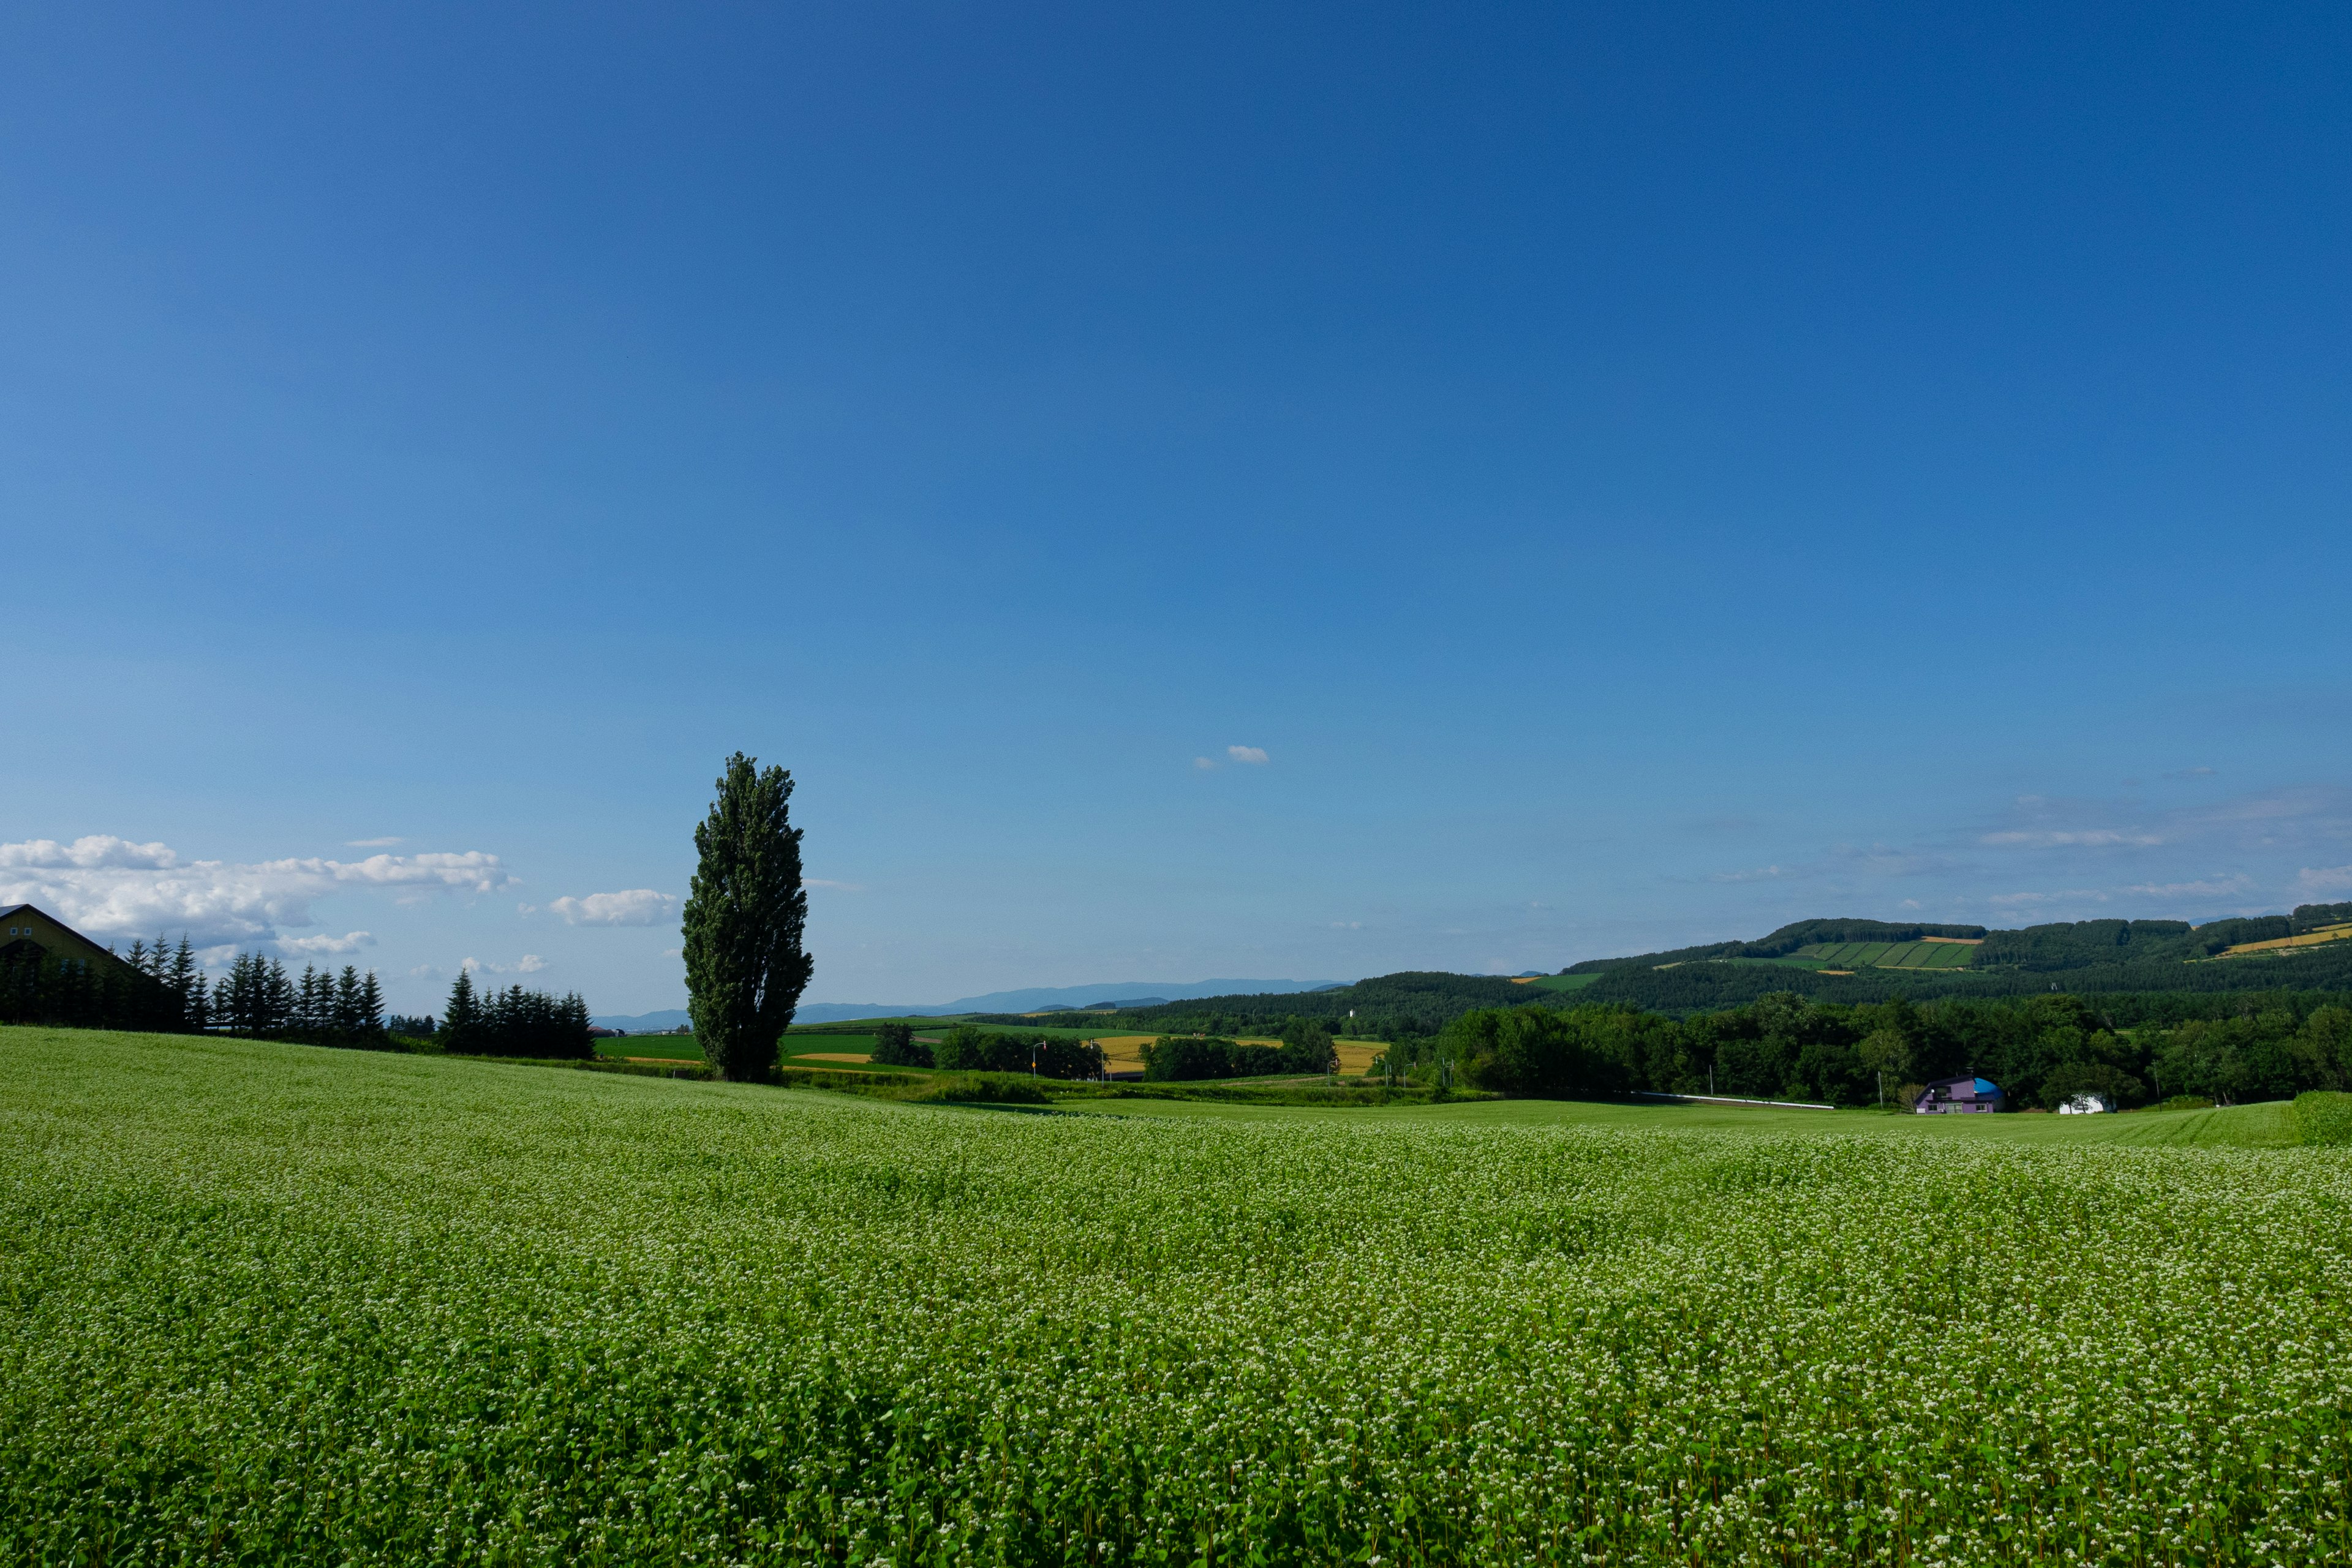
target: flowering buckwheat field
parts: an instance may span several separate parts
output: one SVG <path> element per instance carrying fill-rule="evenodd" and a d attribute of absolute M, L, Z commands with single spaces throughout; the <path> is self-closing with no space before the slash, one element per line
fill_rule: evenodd
<path fill-rule="evenodd" d="M 1543 1562 L 2307 1563 L 2352 1559 L 2347 1156 L 2324 1150 L 2136 1147 L 1823 1115 L 1816 1131 L 1696 1130 L 1675 1120 L 1516 1125 L 1466 1109 L 1150 1120 L 882 1105 L 846 1097 L 226 1042 L 7 1030 L 0 1047 L 0 1535 L 9 1562 L 983 1563 Z"/>

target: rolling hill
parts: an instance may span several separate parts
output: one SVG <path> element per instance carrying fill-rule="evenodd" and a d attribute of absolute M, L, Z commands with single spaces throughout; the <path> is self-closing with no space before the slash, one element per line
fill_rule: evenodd
<path fill-rule="evenodd" d="M 1864 1002 L 1896 996 L 2012 995 L 2059 989 L 2075 993 L 2255 991 L 2283 989 L 2352 990 L 2352 903 L 2301 906 L 2290 914 L 2224 920 L 2194 926 L 2183 921 L 2110 920 L 2054 923 L 2013 930 L 1841 919 L 1798 921 L 1759 939 L 1580 963 L 1562 973 L 1585 980 L 1579 1000 L 1627 1002 L 1663 1012 L 1684 1013 L 1738 1005 L 1776 991 L 1791 991 L 1824 1001 Z"/>
<path fill-rule="evenodd" d="M 1105 1028 L 1153 1031 L 1263 1029 L 1292 1016 L 1319 1018 L 1380 1038 L 1399 1030 L 1429 1033 L 1474 1007 L 1616 1002 L 1677 1016 L 1738 1006 L 1773 993 L 1795 993 L 1818 1001 L 1859 1005 L 1903 995 L 1917 1001 L 1950 996 L 2012 996 L 2059 990 L 2084 994 L 2303 991 L 2352 993 L 2352 903 L 2303 906 L 2287 914 L 2208 922 L 2101 921 L 2045 924 L 2018 930 L 1842 919 L 1800 921 L 1759 939 L 1579 963 L 1555 975 L 1511 977 L 1407 971 L 1309 994 L 1243 994 L 1200 997 L 1100 1016 Z"/>

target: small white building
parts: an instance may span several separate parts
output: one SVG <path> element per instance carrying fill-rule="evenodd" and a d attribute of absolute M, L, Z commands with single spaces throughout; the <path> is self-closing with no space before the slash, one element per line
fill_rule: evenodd
<path fill-rule="evenodd" d="M 2114 1112 L 2116 1108 L 2111 1098 L 2104 1092 L 2085 1090 L 2072 1097 L 2058 1108 L 2059 1114 L 2088 1114 Z"/>

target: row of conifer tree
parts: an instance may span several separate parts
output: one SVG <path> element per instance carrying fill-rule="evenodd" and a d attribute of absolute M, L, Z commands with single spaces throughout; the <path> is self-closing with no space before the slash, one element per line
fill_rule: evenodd
<path fill-rule="evenodd" d="M 241 952 L 217 981 L 207 975 L 185 936 L 178 942 L 133 940 L 121 967 L 47 956 L 37 962 L 0 964 L 0 1022 L 167 1033 L 219 1033 L 328 1046 L 385 1048 L 393 1046 L 378 976 L 347 964 L 339 972 L 306 964 L 297 976 L 279 959 Z M 452 1053 L 535 1058 L 585 1058 L 593 1055 L 590 1015 L 578 994 L 559 997 L 517 986 L 477 992 L 470 973 L 459 972 L 434 1039 Z"/>
<path fill-rule="evenodd" d="M 452 986 L 436 1037 L 445 1050 L 457 1054 L 528 1058 L 588 1059 L 593 1053 L 590 1015 L 584 1000 L 575 993 L 561 998 L 513 985 L 502 991 L 493 986 L 477 994 L 470 973 L 461 969 Z"/>
<path fill-rule="evenodd" d="M 278 959 L 240 952 L 217 982 L 206 974 L 185 936 L 177 942 L 133 941 L 120 966 L 53 956 L 0 966 L 0 1017 L 12 1022 L 164 1033 L 215 1032 L 323 1045 L 380 1048 L 388 1045 L 382 991 L 376 974 L 346 964 L 340 973 L 310 965 L 295 975 Z"/>

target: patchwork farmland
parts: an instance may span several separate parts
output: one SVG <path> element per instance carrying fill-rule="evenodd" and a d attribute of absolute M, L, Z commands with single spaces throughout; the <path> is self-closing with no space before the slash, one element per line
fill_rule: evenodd
<path fill-rule="evenodd" d="M 1865 969 L 1958 970 L 1969 967 L 1980 944 L 1971 942 L 1931 939 L 1920 942 L 1817 943 L 1800 948 L 1782 962 L 1811 969 Z"/>

